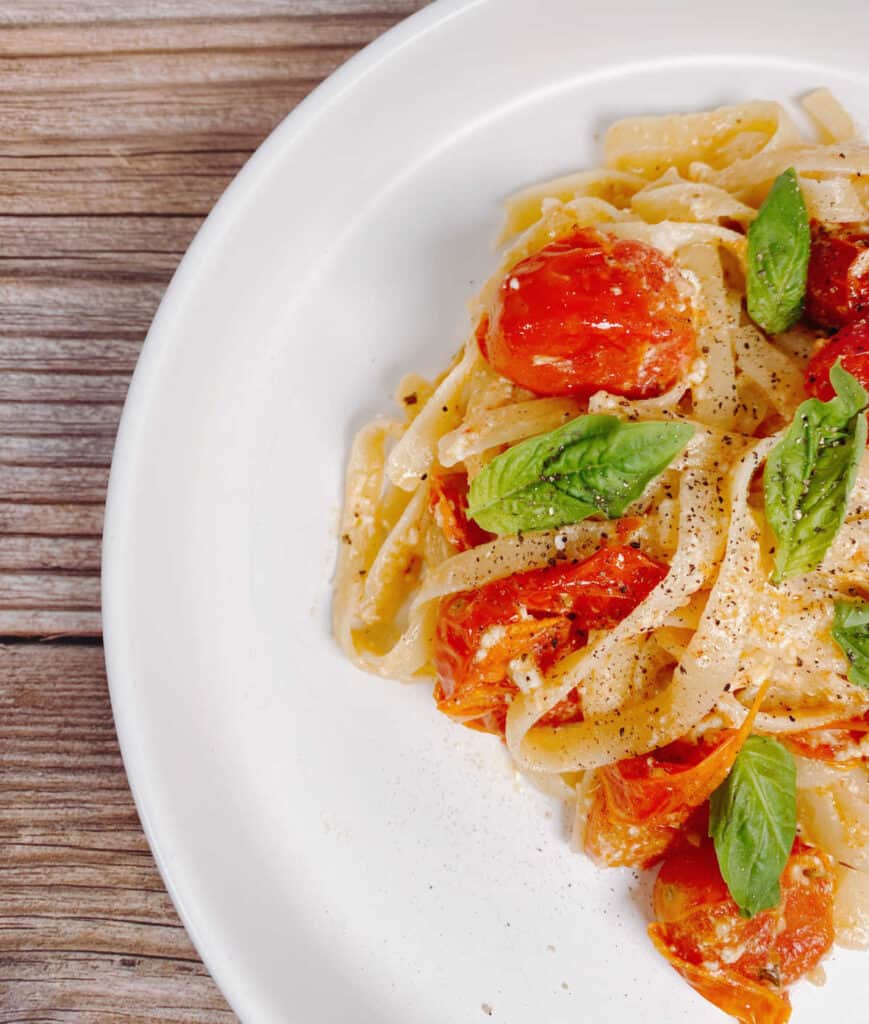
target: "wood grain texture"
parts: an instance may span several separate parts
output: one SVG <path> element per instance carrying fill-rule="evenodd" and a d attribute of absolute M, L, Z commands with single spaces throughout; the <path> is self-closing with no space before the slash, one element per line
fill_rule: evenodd
<path fill-rule="evenodd" d="M 115 1022 L 227 1024 L 235 1019 L 194 951 L 162 885 L 140 828 L 115 739 L 100 648 L 99 575 L 103 505 L 115 432 L 138 351 L 166 285 L 205 216 L 262 138 L 324 77 L 396 21 L 424 5 L 418 0 L 0 0 L 0 1024 L 111 1024 Z"/>

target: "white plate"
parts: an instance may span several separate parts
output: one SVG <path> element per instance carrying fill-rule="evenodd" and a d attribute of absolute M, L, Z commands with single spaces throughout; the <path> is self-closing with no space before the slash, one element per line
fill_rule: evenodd
<path fill-rule="evenodd" d="M 343 464 L 351 431 L 388 401 L 402 372 L 440 369 L 465 336 L 465 302 L 491 269 L 502 198 L 520 185 L 598 161 L 599 131 L 619 114 L 695 109 L 752 97 L 790 97 L 825 83 L 868 122 L 869 82 L 863 73 L 869 17 L 864 1 L 830 0 L 804 16 L 791 0 L 675 3 L 479 0 L 437 3 L 400 26 L 338 72 L 275 131 L 222 199 L 187 255 L 155 319 L 130 391 L 114 460 L 105 533 L 104 614 L 111 693 L 125 761 L 147 834 L 170 890 L 203 958 L 245 1022 L 480 1024 L 487 1019 L 518 1024 L 633 1022 L 653 1007 L 656 1024 L 724 1021 L 658 958 L 643 935 L 649 892 L 626 872 L 601 873 L 569 850 L 561 811 L 512 776 L 498 741 L 462 729 L 435 712 L 428 690 L 366 677 L 344 663 L 329 636 L 328 605 Z M 854 1020 L 862 960 L 837 952 L 824 990 L 798 985 L 794 1023 Z"/>

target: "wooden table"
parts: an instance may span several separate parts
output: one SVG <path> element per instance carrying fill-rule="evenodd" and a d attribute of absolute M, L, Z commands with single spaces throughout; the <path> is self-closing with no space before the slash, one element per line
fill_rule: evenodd
<path fill-rule="evenodd" d="M 176 265 L 211 206 L 264 136 L 321 79 L 393 23 L 423 5 L 422 0 L 0 0 L 0 667 L 0 1022 L 228 1022 L 235 1019 L 202 965 L 162 885 L 138 822 L 117 747 L 106 686 L 100 635 L 99 563 L 103 502 L 117 421 L 143 336 Z"/>

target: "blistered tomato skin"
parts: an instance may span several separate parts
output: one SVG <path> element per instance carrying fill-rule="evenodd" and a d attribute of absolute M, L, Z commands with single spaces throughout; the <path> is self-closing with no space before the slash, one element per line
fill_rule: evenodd
<path fill-rule="evenodd" d="M 649 867 L 660 859 L 683 835 L 683 830 L 727 774 L 744 739 L 736 730 L 725 730 L 716 738 L 693 743 L 677 741 L 652 753 L 631 757 L 598 770 L 598 782 L 585 830 L 585 850 L 596 863 L 609 866 Z M 707 832 L 705 825 L 698 834 Z"/>
<path fill-rule="evenodd" d="M 674 263 L 652 246 L 587 229 L 573 233 L 519 262 L 507 275 L 499 288 L 498 300 L 481 347 L 486 358 L 500 374 L 539 395 L 586 397 L 599 390 L 634 398 L 654 397 L 669 389 L 689 367 L 695 355 L 696 341 L 692 308 L 685 283 Z"/>
<path fill-rule="evenodd" d="M 510 663 L 517 659 L 532 672 L 547 672 L 557 660 L 585 644 L 588 630 L 612 627 L 629 613 L 665 576 L 668 568 L 630 547 L 613 545 L 576 564 L 566 562 L 513 575 L 443 599 L 439 608 L 433 647 L 433 658 L 438 681 L 434 690 L 439 709 L 459 721 L 485 731 L 503 733 L 507 710 L 517 688 L 510 678 Z M 577 700 L 570 697 L 549 712 L 545 724 L 554 725 L 582 718 Z"/>
<path fill-rule="evenodd" d="M 869 234 L 842 227 L 827 228 L 814 221 L 812 225 L 812 240 L 808 272 L 805 313 L 810 320 L 823 327 L 838 328 L 869 315 Z"/>
<path fill-rule="evenodd" d="M 720 874 L 712 842 L 705 839 L 698 848 L 685 844 L 665 860 L 655 884 L 653 901 L 657 920 L 648 931 L 657 948 L 699 993 L 744 1024 L 784 1024 L 791 1014 L 785 987 L 814 968 L 833 943 L 833 861 L 828 855 L 797 840 L 781 877 L 781 900 L 779 906 L 748 919 L 741 916 Z"/>
<path fill-rule="evenodd" d="M 863 387 L 869 389 L 869 319 L 851 324 L 841 329 L 814 354 L 806 369 L 806 391 L 812 396 L 827 401 L 835 397 L 835 392 L 830 380 L 830 370 L 837 360 L 841 361 L 842 367 L 856 378 Z"/>

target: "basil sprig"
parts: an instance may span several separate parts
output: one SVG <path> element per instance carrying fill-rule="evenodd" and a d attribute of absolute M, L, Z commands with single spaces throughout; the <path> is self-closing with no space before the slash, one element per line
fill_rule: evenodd
<path fill-rule="evenodd" d="M 595 515 L 616 519 L 643 491 L 649 481 L 665 469 L 694 433 L 693 425 L 677 422 L 624 422 L 610 415 L 584 415 L 549 433 L 522 442 L 495 458 L 475 477 L 469 490 L 469 515 L 486 531 L 503 534 L 568 525 Z"/>
<path fill-rule="evenodd" d="M 832 631 L 832 636 L 849 661 L 848 679 L 853 683 L 869 690 L 869 601 L 837 601 L 835 605 L 834 621 Z"/>
<path fill-rule="evenodd" d="M 778 583 L 789 577 L 812 570 L 819 565 L 843 522 L 848 499 L 855 483 L 859 462 L 866 445 L 867 425 L 864 413 L 869 397 L 863 387 L 837 362 L 829 373 L 837 397 L 825 402 L 812 398 L 800 404 L 789 430 L 769 455 L 764 474 L 765 514 L 777 541 L 773 582 Z"/>
<path fill-rule="evenodd" d="M 805 296 L 810 248 L 810 226 L 805 204 L 794 168 L 789 168 L 777 178 L 748 231 L 748 255 L 746 293 L 748 313 L 757 324 L 769 333 L 775 334 L 789 329 L 802 315 Z"/>
<path fill-rule="evenodd" d="M 743 916 L 751 917 L 763 910 L 776 906 L 780 899 L 780 878 L 791 851 L 796 832 L 796 769 L 794 759 L 784 746 L 769 737 L 750 736 L 743 745 L 727 778 L 713 793 L 710 800 L 709 834 L 713 839 L 719 867 L 730 892 Z"/>

